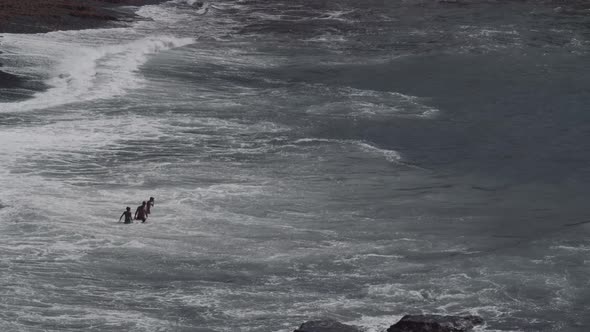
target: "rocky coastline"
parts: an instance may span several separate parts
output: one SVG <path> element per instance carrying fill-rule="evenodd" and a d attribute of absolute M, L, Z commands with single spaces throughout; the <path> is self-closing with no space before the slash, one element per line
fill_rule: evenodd
<path fill-rule="evenodd" d="M 469 332 L 476 326 L 484 324 L 484 320 L 480 317 L 471 315 L 465 316 L 450 316 L 438 315 L 423 314 L 419 315 L 407 315 L 397 322 L 389 327 L 385 332 Z M 305 322 L 297 329 L 293 332 L 363 332 L 363 330 L 357 326 L 344 324 L 331 319 L 322 319 Z"/>
<path fill-rule="evenodd" d="M 129 22 L 136 18 L 132 11 L 125 10 L 124 6 L 138 6 L 161 3 L 165 0 L 90 0 L 86 1 L 74 0 L 1 0 L 0 5 L 0 33 L 40 33 L 61 30 L 76 30 L 105 27 L 114 25 L 118 22 Z"/>

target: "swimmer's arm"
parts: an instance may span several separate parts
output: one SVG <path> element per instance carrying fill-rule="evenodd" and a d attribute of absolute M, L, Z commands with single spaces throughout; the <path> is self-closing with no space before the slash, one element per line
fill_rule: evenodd
<path fill-rule="evenodd" d="M 122 218 L 125 214 L 125 212 L 122 212 L 124 213 L 120 216 L 119 221 L 120 222 Z"/>

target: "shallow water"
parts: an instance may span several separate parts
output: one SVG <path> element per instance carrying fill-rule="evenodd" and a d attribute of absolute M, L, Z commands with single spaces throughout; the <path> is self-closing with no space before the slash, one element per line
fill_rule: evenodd
<path fill-rule="evenodd" d="M 380 332 L 406 313 L 480 314 L 486 321 L 485 331 L 586 331 L 588 327 L 589 222 L 585 213 L 589 172 L 587 105 L 590 101 L 588 13 L 571 14 L 535 2 L 461 5 L 425 2 L 335 1 L 319 2 L 289 1 L 211 2 L 202 9 L 180 0 L 136 10 L 147 19 L 128 27 L 27 35 L 3 34 L 3 70 L 29 78 L 44 90 L 0 89 L 0 259 L 0 329 L 8 331 L 198 331 L 289 331 L 312 317 L 330 317 Z M 152 195 L 157 201 L 148 224 L 116 224 L 126 205 L 133 208 Z M 30 95 L 34 98 L 15 100 L 15 96 Z"/>

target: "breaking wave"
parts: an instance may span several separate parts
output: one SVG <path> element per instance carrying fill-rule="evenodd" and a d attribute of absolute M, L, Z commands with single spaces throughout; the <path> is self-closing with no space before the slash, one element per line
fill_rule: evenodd
<path fill-rule="evenodd" d="M 47 108 L 70 103 L 111 97 L 124 94 L 129 90 L 141 86 L 141 76 L 137 74 L 138 68 L 148 60 L 148 56 L 153 54 L 194 43 L 192 38 L 178 38 L 170 36 L 149 37 L 119 45 L 107 45 L 100 47 L 82 47 L 73 43 L 67 44 L 57 41 L 47 40 L 41 35 L 36 35 L 30 38 L 18 36 L 21 51 L 26 54 L 35 53 L 41 54 L 45 48 L 49 58 L 42 59 L 43 62 L 53 62 L 54 66 L 50 71 L 45 82 L 50 88 L 45 91 L 38 93 L 30 100 L 4 104 L 1 108 L 3 112 L 16 112 Z"/>

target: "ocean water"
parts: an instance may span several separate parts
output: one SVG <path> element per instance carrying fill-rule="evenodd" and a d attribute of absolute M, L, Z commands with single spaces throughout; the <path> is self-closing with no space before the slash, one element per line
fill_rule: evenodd
<path fill-rule="evenodd" d="M 0 34 L 2 70 L 27 78 L 29 85 L 0 89 L 0 331 L 290 331 L 306 320 L 325 316 L 375 332 L 382 331 L 407 313 L 478 314 L 487 321 L 480 331 L 590 331 L 590 229 L 588 203 L 590 196 L 590 15 L 586 9 L 531 1 L 450 3 L 429 1 L 271 0 L 217 1 L 203 4 L 176 0 L 159 5 L 126 8 L 144 18 L 133 24 L 114 28 L 25 35 Z M 116 222 L 126 206 L 135 207 L 152 195 L 157 201 L 147 224 L 124 225 Z"/>

